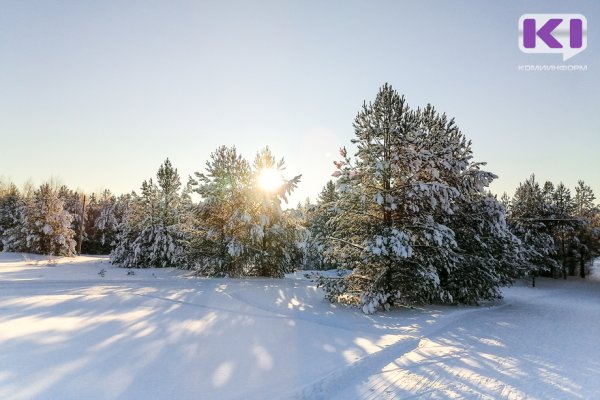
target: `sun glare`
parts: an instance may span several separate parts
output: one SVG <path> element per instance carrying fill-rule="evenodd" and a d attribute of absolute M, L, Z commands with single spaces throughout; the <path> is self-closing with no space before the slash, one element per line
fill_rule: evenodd
<path fill-rule="evenodd" d="M 260 187 L 264 190 L 268 192 L 272 192 L 278 189 L 282 185 L 283 181 L 281 176 L 279 172 L 272 168 L 266 168 L 262 169 L 258 177 L 258 183 Z"/>

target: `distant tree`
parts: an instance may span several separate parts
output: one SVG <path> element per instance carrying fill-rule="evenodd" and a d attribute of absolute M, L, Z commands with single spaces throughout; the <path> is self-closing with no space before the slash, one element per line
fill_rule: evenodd
<path fill-rule="evenodd" d="M 50 183 L 44 183 L 39 189 L 34 192 L 33 197 L 30 202 L 26 203 L 24 210 L 25 210 L 24 228 L 26 233 L 26 245 L 23 250 L 34 253 L 62 256 L 73 256 L 75 253 L 75 233 L 71 227 L 72 225 L 73 217 L 65 208 L 64 201 L 60 198 L 57 190 L 52 187 Z"/>
<path fill-rule="evenodd" d="M 578 220 L 578 224 L 575 231 L 576 239 L 576 250 L 577 254 L 576 258 L 579 263 L 579 274 L 581 278 L 586 278 L 586 264 L 600 255 L 600 209 L 594 202 L 595 196 L 590 186 L 586 185 L 583 181 L 579 180 L 575 191 L 574 204 L 574 215 Z"/>
<path fill-rule="evenodd" d="M 0 187 L 0 250 L 9 251 L 24 251 L 26 242 L 26 236 L 22 229 L 25 218 L 25 207 L 24 200 L 21 196 L 17 187 L 13 183 Z"/>
<path fill-rule="evenodd" d="M 104 190 L 102 193 L 90 195 L 86 207 L 85 230 L 86 236 L 83 242 L 82 251 L 87 254 L 109 254 L 114 244 L 119 226 L 123 218 L 124 211 L 122 205 L 124 196 L 118 199 L 108 190 Z"/>
<path fill-rule="evenodd" d="M 98 217 L 100 212 L 99 195 L 95 193 L 93 193 L 86 197 L 85 213 L 84 222 L 84 237 L 82 243 L 82 254 L 109 254 L 111 247 L 107 246 L 109 248 L 103 249 L 101 236 L 95 226 L 95 222 Z"/>
<path fill-rule="evenodd" d="M 181 219 L 182 209 L 182 202 L 181 183 L 177 171 L 167 159 L 158 170 L 156 184 L 152 179 L 143 182 L 140 196 L 134 195 L 131 205 L 120 226 L 116 239 L 116 245 L 111 254 L 112 263 L 125 267 L 146 268 L 154 267 L 158 268 L 169 267 L 185 268 L 187 264 L 185 257 L 186 239 L 183 232 Z"/>
<path fill-rule="evenodd" d="M 576 250 L 576 243 L 575 232 L 578 222 L 574 217 L 575 205 L 571 196 L 570 191 L 561 181 L 556 187 L 552 195 L 552 211 L 553 209 L 552 233 L 556 246 L 558 260 L 562 267 L 562 273 L 565 280 L 568 272 L 571 275 L 575 275 L 575 264 L 574 253 Z"/>
<path fill-rule="evenodd" d="M 508 210 L 511 200 L 510 196 L 505 192 L 504 192 L 500 200 L 501 205 L 503 206 L 505 210 Z"/>
<path fill-rule="evenodd" d="M 554 198 L 555 189 L 554 184 L 550 181 L 546 181 L 543 186 L 541 196 L 544 205 L 546 209 L 546 213 L 550 214 L 552 213 L 551 209 Z"/>
<path fill-rule="evenodd" d="M 577 186 L 575 190 L 576 194 L 573 200 L 573 205 L 574 211 L 576 215 L 590 215 L 594 213 L 598 208 L 594 201 L 596 198 L 594 193 L 590 186 L 586 185 L 583 180 L 579 180 Z"/>
<path fill-rule="evenodd" d="M 84 238 L 80 238 L 82 231 L 82 225 L 85 221 L 82 221 L 83 201 L 83 193 L 71 190 L 65 185 L 61 185 L 58 189 L 58 196 L 63 202 L 64 208 L 72 217 L 71 229 L 73 230 L 75 236 L 74 237 L 75 242 L 78 243 L 80 239 L 85 240 L 85 231 L 83 231 Z"/>
<path fill-rule="evenodd" d="M 318 197 L 316 204 L 309 204 L 303 209 L 306 216 L 306 224 L 309 234 L 306 241 L 304 250 L 307 266 L 312 269 L 332 269 L 338 266 L 334 258 L 330 256 L 329 240 L 335 234 L 336 228 L 334 222 L 335 213 L 334 206 L 339 197 L 334 182 L 330 180 L 323 188 Z"/>
<path fill-rule="evenodd" d="M 555 215 L 551 203 L 554 189 L 550 190 L 552 184 L 546 183 L 542 191 L 533 174 L 517 188 L 508 208 L 508 223 L 511 230 L 521 241 L 524 247 L 524 261 L 534 274 L 549 273 L 554 276 L 559 265 L 553 257 L 556 253 L 555 243 L 551 231 L 554 223 Z"/>

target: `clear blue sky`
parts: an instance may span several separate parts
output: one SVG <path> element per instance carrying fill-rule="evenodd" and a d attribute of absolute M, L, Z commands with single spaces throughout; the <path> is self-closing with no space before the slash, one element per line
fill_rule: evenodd
<path fill-rule="evenodd" d="M 37 184 L 53 175 L 72 187 L 92 191 L 108 188 L 117 193 L 137 190 L 143 180 L 154 175 L 161 162 L 168 156 L 184 178 L 203 167 L 210 153 L 221 144 L 236 145 L 250 160 L 259 148 L 268 145 L 287 161 L 289 175 L 303 173 L 303 180 L 292 201 L 315 196 L 331 174 L 338 149 L 353 137 L 352 122 L 363 101 L 373 99 L 380 85 L 389 81 L 415 107 L 431 103 L 455 118 L 467 137 L 472 139 L 476 160 L 488 162 L 488 169 L 501 176 L 491 189 L 512 194 L 518 183 L 535 172 L 541 181 L 548 179 L 574 186 L 578 178 L 590 183 L 600 198 L 600 1 L 308 1 L 24 1 L 0 1 L 0 175 L 19 184 L 30 178 Z M 589 65 L 587 72 L 518 72 L 518 64 L 562 64 L 561 55 L 531 55 L 518 51 L 518 19 L 523 13 L 581 12 L 588 18 L 588 49 L 566 62 Z"/>

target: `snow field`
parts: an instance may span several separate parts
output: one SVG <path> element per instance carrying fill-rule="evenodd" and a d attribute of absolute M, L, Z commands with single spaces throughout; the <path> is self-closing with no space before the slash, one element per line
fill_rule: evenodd
<path fill-rule="evenodd" d="M 416 309 L 399 309 L 385 314 L 365 315 L 358 310 L 332 305 L 323 299 L 323 293 L 299 273 L 283 279 L 197 279 L 184 271 L 155 269 L 135 270 L 135 276 L 109 264 L 105 257 L 50 258 L 25 254 L 0 253 L 0 398 L 5 399 L 193 399 L 300 399 L 459 398 L 596 398 L 600 396 L 600 355 L 597 344 L 600 325 L 600 281 L 540 279 L 535 290 L 522 283 L 506 290 L 504 303 L 490 307 L 459 307 L 433 306 Z M 104 268 L 104 278 L 98 274 Z"/>

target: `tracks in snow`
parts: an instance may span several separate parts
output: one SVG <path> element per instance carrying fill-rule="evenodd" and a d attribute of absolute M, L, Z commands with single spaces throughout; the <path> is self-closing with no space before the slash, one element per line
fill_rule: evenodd
<path fill-rule="evenodd" d="M 417 349 L 424 339 L 444 333 L 474 314 L 489 310 L 488 306 L 455 312 L 445 317 L 430 330 L 425 330 L 420 336 L 406 335 L 406 339 L 366 356 L 351 364 L 335 370 L 321 378 L 308 384 L 300 389 L 286 394 L 282 399 L 292 398 L 297 399 L 332 399 L 340 388 L 346 388 L 351 385 L 364 380 L 372 375 L 380 373 L 386 365 Z M 494 309 L 503 309 L 511 304 L 504 304 L 499 306 L 495 306 Z M 374 390 L 371 392 L 377 396 L 381 395 L 381 390 Z"/>

